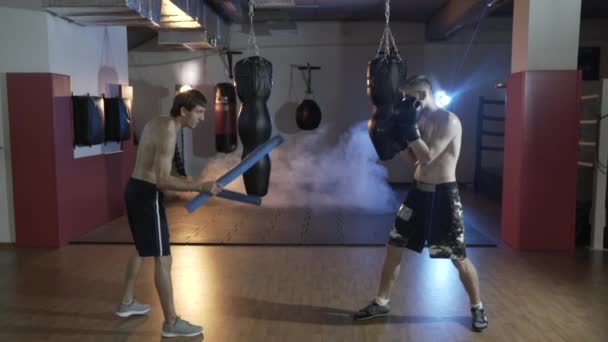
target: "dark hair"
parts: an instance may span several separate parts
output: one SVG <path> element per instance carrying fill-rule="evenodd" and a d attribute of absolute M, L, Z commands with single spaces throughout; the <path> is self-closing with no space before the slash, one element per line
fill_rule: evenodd
<path fill-rule="evenodd" d="M 189 111 L 193 109 L 198 105 L 206 108 L 207 102 L 206 97 L 199 91 L 195 89 L 191 89 L 180 93 L 175 96 L 172 107 L 170 112 L 171 116 L 176 117 L 180 115 L 181 111 L 181 107 L 185 107 Z"/>
<path fill-rule="evenodd" d="M 403 82 L 402 90 L 408 87 L 420 87 L 427 88 L 432 95 L 433 91 L 433 87 L 431 82 L 426 76 L 422 75 L 416 75 L 409 78 Z"/>

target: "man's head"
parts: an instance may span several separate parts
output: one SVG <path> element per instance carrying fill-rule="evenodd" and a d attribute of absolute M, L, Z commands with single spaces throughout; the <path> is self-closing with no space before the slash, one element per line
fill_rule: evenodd
<path fill-rule="evenodd" d="M 431 107 L 435 105 L 433 94 L 433 89 L 432 84 L 429 79 L 425 76 L 421 75 L 417 75 L 407 79 L 403 84 L 401 88 L 404 95 L 414 97 L 421 103 L 422 108 L 426 108 Z"/>
<path fill-rule="evenodd" d="M 180 121 L 185 126 L 192 128 L 196 127 L 199 122 L 203 120 L 206 111 L 207 101 L 204 95 L 200 91 L 193 89 L 179 93 L 175 96 L 171 110 L 170 115 Z"/>

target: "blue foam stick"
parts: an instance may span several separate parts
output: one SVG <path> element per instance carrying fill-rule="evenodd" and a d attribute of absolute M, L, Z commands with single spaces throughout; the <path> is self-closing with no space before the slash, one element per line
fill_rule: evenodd
<path fill-rule="evenodd" d="M 260 206 L 262 201 L 260 197 L 241 193 L 228 190 L 224 190 L 216 196 L 227 199 L 241 202 L 254 205 Z"/>
<path fill-rule="evenodd" d="M 280 134 L 260 145 L 244 158 L 240 163 L 217 180 L 217 183 L 224 187 L 247 171 L 252 167 L 267 154 L 283 142 L 284 140 Z M 192 212 L 205 203 L 213 196 L 209 193 L 200 193 L 187 203 L 186 207 L 189 212 Z"/>

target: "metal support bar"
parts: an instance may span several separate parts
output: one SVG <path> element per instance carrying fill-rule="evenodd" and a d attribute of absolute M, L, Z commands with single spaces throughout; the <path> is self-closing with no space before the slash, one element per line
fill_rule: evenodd
<path fill-rule="evenodd" d="M 482 135 L 493 136 L 500 137 L 504 137 L 504 132 L 498 132 L 482 131 Z"/>
<path fill-rule="evenodd" d="M 581 100 L 584 101 L 586 101 L 594 99 L 599 99 L 599 95 L 597 94 L 592 94 L 588 95 L 585 95 L 581 96 Z"/>
<path fill-rule="evenodd" d="M 503 122 L 505 120 L 504 117 L 489 116 L 483 115 L 482 118 L 483 120 L 494 121 L 498 121 Z"/>
<path fill-rule="evenodd" d="M 496 151 L 504 151 L 504 147 L 489 147 L 483 146 L 482 145 L 481 150 Z"/>
<path fill-rule="evenodd" d="M 505 101 L 499 100 L 486 100 L 484 99 L 482 103 L 485 104 L 502 105 L 506 104 L 505 103 Z"/>
<path fill-rule="evenodd" d="M 580 120 L 580 124 L 583 125 L 593 125 L 597 124 L 598 120 Z"/>

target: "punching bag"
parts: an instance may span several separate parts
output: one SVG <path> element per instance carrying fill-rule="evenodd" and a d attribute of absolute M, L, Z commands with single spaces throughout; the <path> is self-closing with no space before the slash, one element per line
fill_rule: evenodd
<path fill-rule="evenodd" d="M 321 119 L 321 111 L 319 106 L 314 100 L 310 99 L 304 99 L 301 104 L 297 107 L 296 112 L 296 122 L 299 128 L 303 130 L 312 130 L 316 129 L 320 125 Z"/>
<path fill-rule="evenodd" d="M 367 66 L 367 95 L 370 97 L 373 104 L 372 116 L 368 123 L 368 131 L 374 147 L 380 159 L 384 161 L 391 159 L 405 147 L 399 142 L 400 135 L 397 122 L 399 107 L 404 97 L 400 89 L 400 85 L 407 78 L 407 66 L 405 62 L 395 54 L 391 53 L 387 55 L 382 54 L 370 61 Z"/>
<path fill-rule="evenodd" d="M 317 103 L 312 99 L 311 74 L 311 70 L 320 70 L 322 67 L 311 66 L 308 62 L 306 66 L 297 67 L 302 71 L 307 70 L 307 75 L 305 77 L 307 88 L 306 93 L 306 97 L 296 109 L 296 122 L 299 128 L 303 130 L 314 130 L 320 125 L 322 116 L 321 110 Z"/>
<path fill-rule="evenodd" d="M 237 62 L 235 66 L 235 74 L 236 90 L 241 103 L 238 121 L 238 131 L 243 147 L 242 160 L 259 145 L 265 142 L 270 138 L 272 129 L 269 111 L 267 105 L 267 101 L 270 95 L 272 86 L 272 64 L 262 57 L 252 56 Z M 271 166 L 270 158 L 267 154 L 243 175 L 246 192 L 250 195 L 265 196 L 268 191 Z"/>
<path fill-rule="evenodd" d="M 230 153 L 236 150 L 237 146 L 237 134 L 236 97 L 236 91 L 233 85 L 229 83 L 218 83 L 215 87 L 215 100 L 214 104 L 215 124 L 216 150 L 222 153 Z"/>

